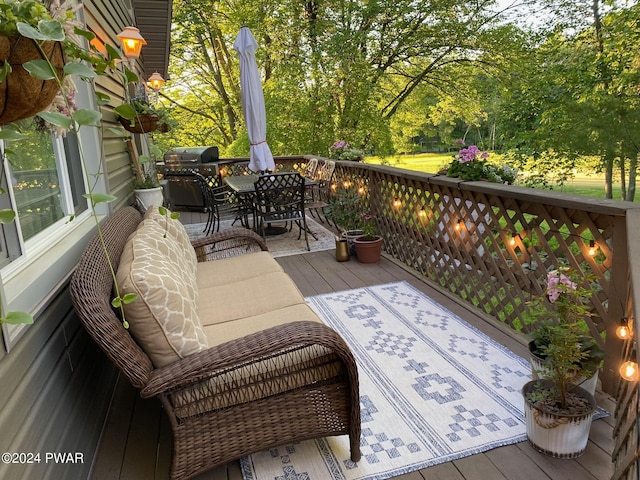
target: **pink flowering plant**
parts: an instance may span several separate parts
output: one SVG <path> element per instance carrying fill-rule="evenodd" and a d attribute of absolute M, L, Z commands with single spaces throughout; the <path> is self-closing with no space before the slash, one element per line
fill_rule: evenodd
<path fill-rule="evenodd" d="M 489 153 L 485 151 L 481 151 L 476 145 L 470 145 L 467 147 L 461 148 L 446 169 L 446 175 L 456 178 L 473 181 L 483 180 L 498 183 L 503 183 L 512 184 L 515 180 L 518 171 L 505 164 L 499 165 L 495 165 L 488 162 L 489 157 Z M 464 146 L 464 141 L 458 138 L 454 143 L 457 145 Z"/>
<path fill-rule="evenodd" d="M 377 239 L 378 235 L 377 227 L 375 222 L 375 218 L 371 214 L 362 212 L 361 214 L 362 220 L 362 226 L 363 236 L 359 239 L 367 241 L 372 241 Z"/>
<path fill-rule="evenodd" d="M 585 282 L 591 282 L 591 277 L 581 277 L 576 270 L 562 266 L 547 273 L 543 295 L 527 303 L 529 309 L 524 318 L 525 323 L 537 325 L 530 335 L 533 344 L 531 347 L 532 353 L 544 359 L 547 367 L 558 375 L 570 376 L 569 369 L 588 377 L 598 369 L 604 357 L 603 349 L 590 334 L 585 320 L 593 315 L 590 300 L 594 293 L 593 289 L 584 287 Z M 579 362 L 579 366 L 560 361 L 560 357 L 572 349 L 578 351 L 573 353 L 574 363 Z M 569 338 L 576 345 L 567 345 Z M 563 368 L 562 372 L 556 371 Z"/>
<path fill-rule="evenodd" d="M 332 198 L 326 210 L 326 214 L 338 227 L 341 231 L 362 231 L 362 235 L 368 240 L 374 240 L 378 235 L 375 219 L 365 206 L 362 196 L 358 191 L 355 186 L 341 187 Z"/>
<path fill-rule="evenodd" d="M 333 143 L 329 148 L 329 157 L 333 159 L 339 160 L 343 160 L 354 161 L 361 160 L 364 154 L 363 151 L 352 147 L 344 140 L 340 140 Z"/>

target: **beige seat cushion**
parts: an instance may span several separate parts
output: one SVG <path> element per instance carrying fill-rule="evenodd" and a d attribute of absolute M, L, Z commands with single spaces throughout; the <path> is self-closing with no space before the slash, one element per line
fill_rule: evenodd
<path fill-rule="evenodd" d="M 199 288 L 213 287 L 241 281 L 260 276 L 267 273 L 283 272 L 282 268 L 274 259 L 269 252 L 258 252 L 206 262 L 197 263 L 197 281 Z"/>
<path fill-rule="evenodd" d="M 296 304 L 304 304 L 304 298 L 289 276 L 283 272 L 272 272 L 240 281 L 227 283 L 223 285 L 204 287 L 198 284 L 199 294 L 198 309 L 203 326 L 217 324 L 261 314 Z M 242 332 L 238 332 L 236 336 L 241 336 Z"/>
<path fill-rule="evenodd" d="M 275 326 L 296 321 L 309 321 L 321 323 L 321 321 L 309 306 L 305 304 L 297 304 L 254 315 L 249 317 L 232 320 L 222 323 L 212 324 L 203 326 L 209 345 L 214 346 L 253 333 Z"/>
<path fill-rule="evenodd" d="M 182 248 L 171 235 L 164 236 L 164 229 L 155 221 L 145 220 L 129 238 L 125 246 L 117 272 L 117 279 L 121 294 L 134 293 L 138 295 L 137 300 L 125 306 L 125 314 L 130 326 L 131 333 L 156 367 L 163 366 L 207 348 L 208 344 L 198 316 L 198 292 L 195 278 L 189 265 L 189 260 L 184 258 Z"/>

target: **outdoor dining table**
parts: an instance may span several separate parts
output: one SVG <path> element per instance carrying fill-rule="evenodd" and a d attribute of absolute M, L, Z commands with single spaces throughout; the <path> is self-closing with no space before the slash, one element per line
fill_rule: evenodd
<path fill-rule="evenodd" d="M 259 179 L 259 174 L 252 174 L 248 175 L 241 175 L 224 177 L 223 180 L 227 185 L 238 197 L 242 201 L 252 202 L 255 212 L 255 182 Z M 273 227 L 269 226 L 266 231 L 267 235 L 281 234 L 287 232 L 286 228 Z M 316 183 L 313 179 L 304 176 L 305 188 L 313 187 Z M 256 225 L 256 217 L 254 213 L 254 228 Z"/>
<path fill-rule="evenodd" d="M 255 192 L 255 182 L 259 179 L 259 174 L 253 174 L 247 175 L 230 176 L 224 177 L 224 181 L 229 187 L 232 190 L 237 194 L 242 195 L 253 195 Z M 304 176 L 305 188 L 308 188 L 316 184 L 314 180 Z"/>

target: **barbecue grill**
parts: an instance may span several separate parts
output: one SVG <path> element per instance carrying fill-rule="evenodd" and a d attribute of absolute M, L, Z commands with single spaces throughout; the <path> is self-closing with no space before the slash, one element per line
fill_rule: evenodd
<path fill-rule="evenodd" d="M 208 146 L 201 147 L 179 147 L 168 151 L 164 156 L 164 165 L 159 165 L 158 170 L 164 177 L 165 198 L 170 208 L 174 210 L 189 210 L 204 211 L 206 207 L 200 184 L 196 178 L 188 174 L 200 173 L 208 182 L 213 187 L 221 185 L 219 166 L 219 154 L 218 147 Z"/>

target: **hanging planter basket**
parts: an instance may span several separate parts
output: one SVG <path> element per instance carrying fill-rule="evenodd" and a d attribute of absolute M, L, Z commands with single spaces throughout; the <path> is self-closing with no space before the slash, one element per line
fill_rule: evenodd
<path fill-rule="evenodd" d="M 139 114 L 132 120 L 131 120 L 118 116 L 118 120 L 125 129 L 130 132 L 140 134 L 154 132 L 158 127 L 158 117 L 150 114 Z"/>
<path fill-rule="evenodd" d="M 31 76 L 24 68 L 23 64 L 29 61 L 48 58 L 58 71 L 58 76 L 62 80 L 64 63 L 64 55 L 62 42 L 44 41 L 41 47 L 45 56 L 40 52 L 35 41 L 20 35 L 0 36 L 0 67 L 8 61 L 11 66 L 12 70 L 4 81 L 0 83 L 0 126 L 5 125 L 11 122 L 31 117 L 46 109 L 52 102 L 59 90 L 59 85 L 55 79 L 43 81 Z"/>

